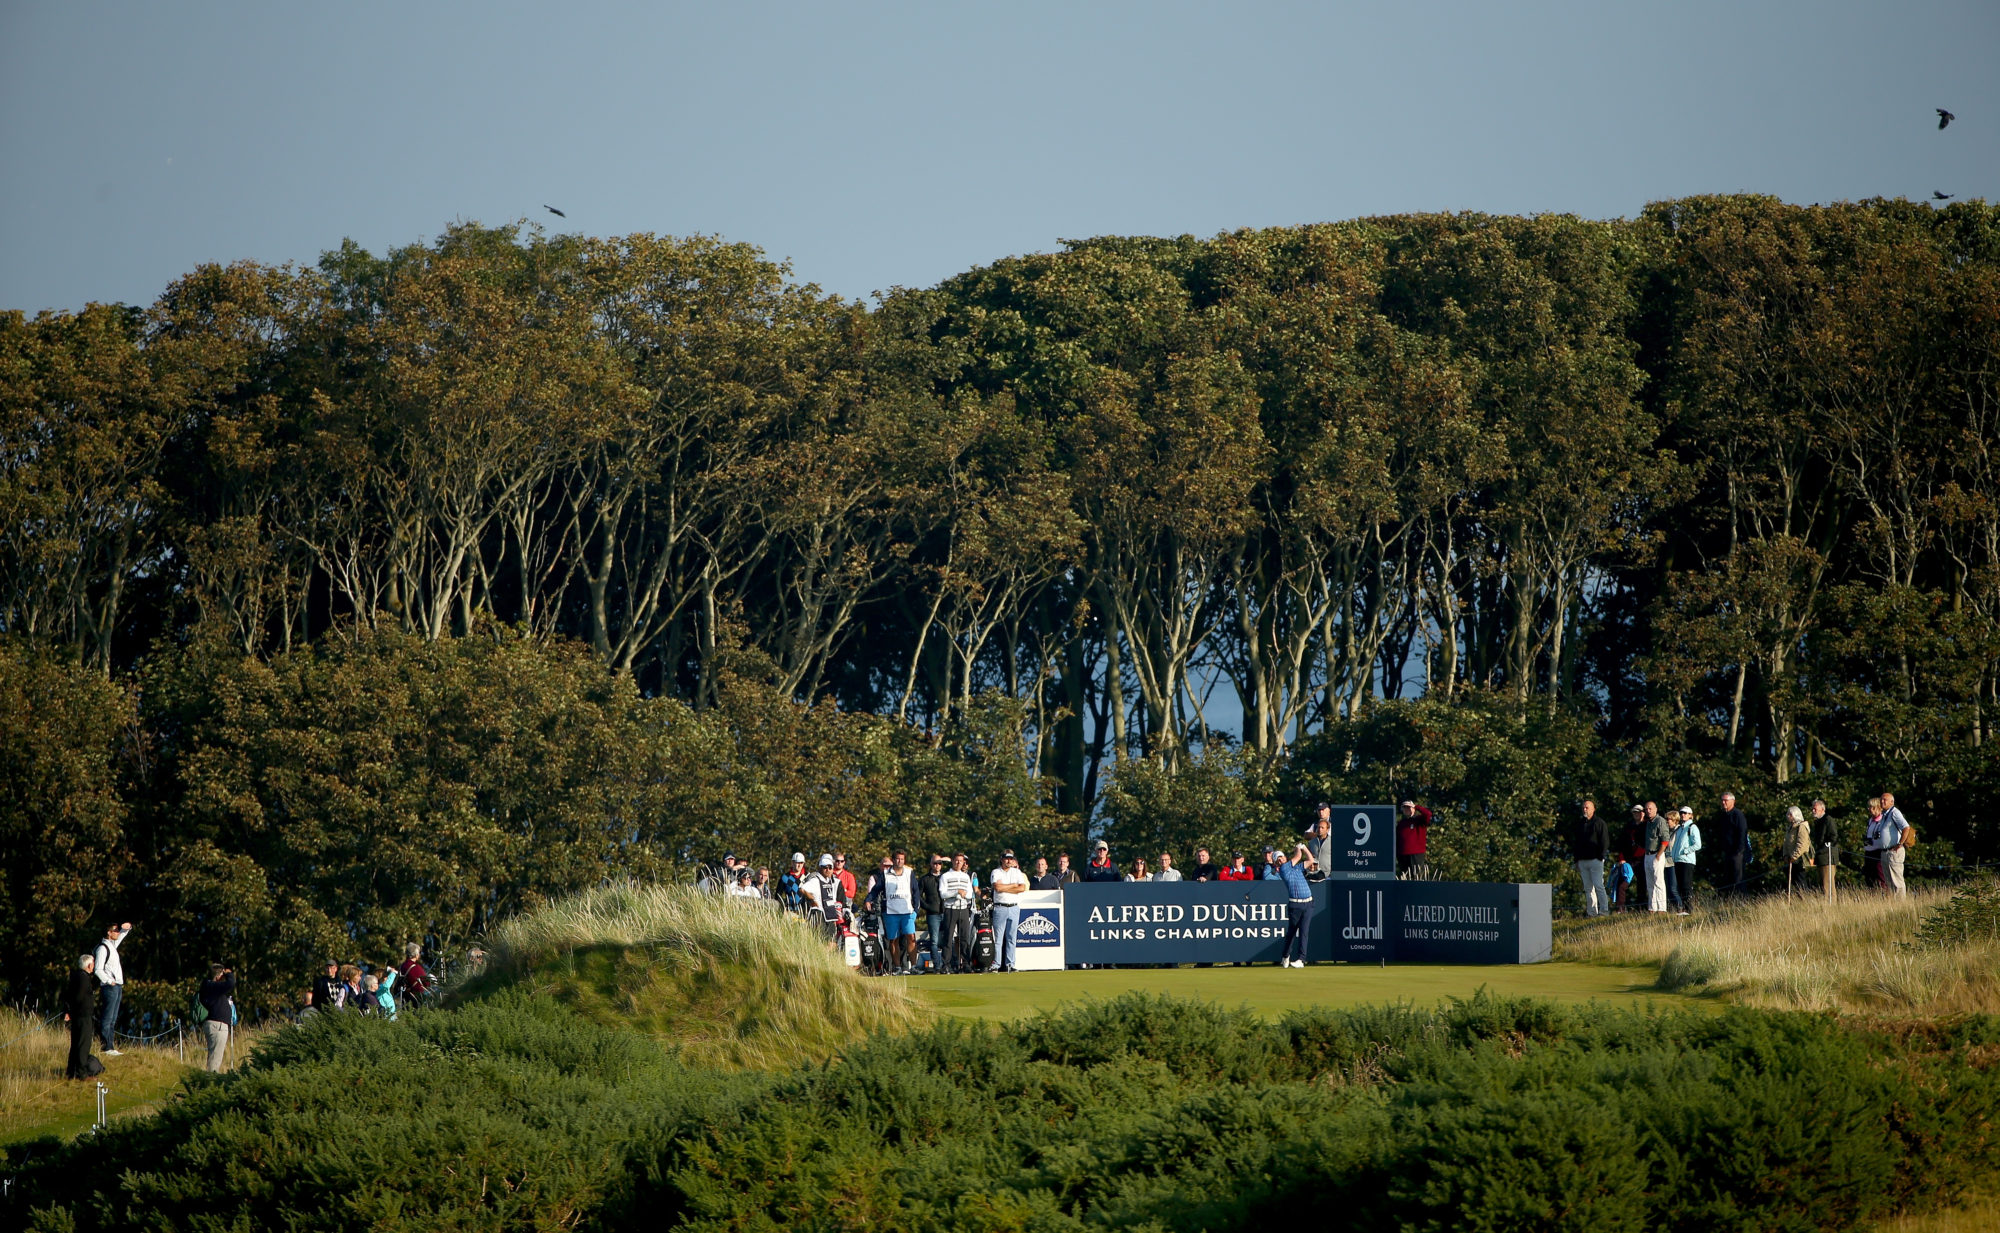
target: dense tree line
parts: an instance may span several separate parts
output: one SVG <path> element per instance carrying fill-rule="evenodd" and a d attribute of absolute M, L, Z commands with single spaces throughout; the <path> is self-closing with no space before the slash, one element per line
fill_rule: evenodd
<path fill-rule="evenodd" d="M 1861 795 L 1887 785 L 1918 805 L 1932 851 L 1993 856 L 1987 811 L 2000 768 L 2000 209 L 1881 201 L 1801 209 L 1759 196 L 1667 201 L 1628 221 L 1420 215 L 1179 239 L 1097 238 L 857 304 L 796 283 L 753 248 L 705 238 L 588 238 L 468 225 L 380 257 L 347 244 L 311 268 L 203 267 L 146 307 L 0 316 L 0 615 L 29 728 L 99 716 L 82 754 L 18 774 L 138 777 L 79 803 L 81 826 L 136 809 L 152 836 L 81 878 L 103 887 L 156 877 L 212 828 L 253 827 L 243 792 L 194 788 L 193 748 L 236 722 L 241 736 L 201 777 L 306 763 L 277 733 L 317 731 L 321 671 L 358 697 L 424 698 L 413 677 L 371 682 L 341 638 L 399 665 L 515 655 L 559 676 L 642 728 L 667 710 L 734 740 L 729 697 L 787 700 L 935 753 L 975 730 L 981 751 L 1014 754 L 1007 827 L 1098 817 L 1120 834 L 1255 833 L 1316 791 L 1438 792 L 1461 825 L 1463 872 L 1526 873 L 1495 835 L 1542 830 L 1574 791 Z M 639 764 L 612 774 L 639 796 L 573 808 L 630 821 L 628 850 L 683 860 L 690 838 L 639 842 L 665 813 Z M 67 671 L 113 679 L 37 711 L 28 671 Z M 547 748 L 595 739 L 588 721 L 547 700 Z M 285 679 L 285 715 L 265 718 L 249 681 Z M 209 710 L 183 718 L 169 679 L 198 683 Z M 406 783 L 413 818 L 460 808 Z M 536 778 L 515 767 L 452 782 Z"/>

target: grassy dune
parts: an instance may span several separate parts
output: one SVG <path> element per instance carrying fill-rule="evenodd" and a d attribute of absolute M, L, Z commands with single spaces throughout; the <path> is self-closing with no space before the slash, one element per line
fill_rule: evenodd
<path fill-rule="evenodd" d="M 1901 899 L 1869 894 L 1847 895 L 1831 905 L 1820 899 L 1792 900 L 1776 897 L 1740 901 L 1697 912 L 1692 917 L 1631 913 L 1573 922 L 1557 932 L 1557 958 L 1618 965 L 1657 964 L 1660 989 L 1715 994 L 1753 1005 L 1777 1008 L 1929 1017 L 1969 1012 L 2000 1013 L 2000 941 L 1989 939 L 1933 949 L 1911 946 L 1924 917 L 1949 901 L 1952 892 L 1928 889 Z"/>
<path fill-rule="evenodd" d="M 505 922 L 489 935 L 487 970 L 449 995 L 458 1002 L 506 987 L 524 987 L 554 998 L 594 1022 L 639 1028 L 669 1043 L 690 1063 L 771 1070 L 801 1060 L 824 1060 L 875 1030 L 909 1028 L 924 1012 L 899 979 L 856 977 L 817 933 L 795 917 L 681 886 L 622 883 L 586 892 Z"/>

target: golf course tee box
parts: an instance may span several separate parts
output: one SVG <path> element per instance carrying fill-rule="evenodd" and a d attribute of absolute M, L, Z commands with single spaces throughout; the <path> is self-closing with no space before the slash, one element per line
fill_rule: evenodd
<path fill-rule="evenodd" d="M 1331 880 L 1313 885 L 1314 910 L 1307 934 L 1307 958 L 1314 961 L 1512 964 L 1548 961 L 1552 952 L 1552 887 L 1546 884 Z M 1075 883 L 1062 888 L 1060 904 L 1037 905 L 1040 912 L 1055 918 L 1053 934 L 1061 939 L 1062 963 L 1095 965 L 1276 962 L 1283 946 L 1290 904 L 1282 881 L 1195 883 Z"/>

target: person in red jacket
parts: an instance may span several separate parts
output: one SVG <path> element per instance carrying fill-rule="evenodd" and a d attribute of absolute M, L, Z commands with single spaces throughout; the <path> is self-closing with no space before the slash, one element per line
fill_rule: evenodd
<path fill-rule="evenodd" d="M 1245 855 L 1239 852 L 1235 854 L 1231 864 L 1218 874 L 1218 881 L 1251 881 L 1256 879 L 1256 871 L 1248 867 Z"/>
<path fill-rule="evenodd" d="M 1432 810 L 1405 799 L 1401 804 L 1396 825 L 1397 872 L 1399 878 L 1410 880 L 1428 880 L 1427 833 L 1433 819 Z"/>

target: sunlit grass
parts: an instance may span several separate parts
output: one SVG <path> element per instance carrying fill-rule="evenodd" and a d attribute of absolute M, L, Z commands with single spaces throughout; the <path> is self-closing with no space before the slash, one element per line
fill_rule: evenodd
<path fill-rule="evenodd" d="M 1929 1016 L 1967 1012 L 2000 1013 L 2000 941 L 1930 949 L 1911 946 L 1924 916 L 1949 900 L 1949 890 L 1922 890 L 1901 898 L 1875 894 L 1848 894 L 1831 904 L 1820 898 L 1765 897 L 1698 909 L 1691 917 L 1625 912 L 1572 923 L 1558 932 L 1557 957 L 1588 962 L 1659 965 L 1661 989 L 1716 994 L 1749 1004 L 1779 1008 Z"/>
<path fill-rule="evenodd" d="M 95 1082 L 64 1079 L 69 1044 L 68 1031 L 62 1023 L 44 1024 L 40 1017 L 13 1010 L 0 1013 L 0 1042 L 12 1042 L 0 1051 L 0 1142 L 15 1142 L 44 1135 L 70 1137 L 88 1128 L 95 1119 Z M 122 1042 L 119 1057 L 104 1057 L 105 1073 L 99 1078 L 107 1087 L 107 1115 L 114 1119 L 152 1110 L 206 1059 L 206 1041 L 199 1033 L 190 1033 L 185 1043 L 185 1056 L 172 1044 Z M 257 1031 L 251 1029 L 237 1032 L 224 1069 L 232 1069 L 249 1057 Z"/>
<path fill-rule="evenodd" d="M 487 971 L 448 995 L 464 999 L 504 985 L 520 984 L 562 1000 L 594 1020 L 646 1030 L 697 1064 L 767 1068 L 830 1057 L 873 1031 L 906 1029 L 925 1013 L 899 978 L 861 978 L 846 966 L 821 934 L 794 916 L 680 885 L 620 883 L 575 895 L 505 922 L 487 936 Z"/>

